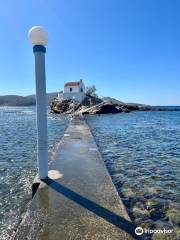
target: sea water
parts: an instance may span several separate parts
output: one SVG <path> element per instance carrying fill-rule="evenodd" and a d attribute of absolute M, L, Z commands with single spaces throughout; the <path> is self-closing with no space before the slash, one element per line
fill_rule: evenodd
<path fill-rule="evenodd" d="M 112 179 L 126 207 L 131 218 L 137 226 L 141 226 L 147 229 L 173 229 L 174 233 L 178 231 L 179 221 L 179 206 L 180 180 L 179 176 L 180 156 L 180 112 L 137 112 L 114 114 L 90 116 L 85 118 L 91 129 Z M 27 205 L 31 198 L 31 186 L 34 178 L 37 172 L 36 165 L 36 116 L 34 107 L 1 107 L 0 110 L 0 239 L 7 240 L 17 226 L 27 208 Z M 48 128 L 49 156 L 51 157 L 68 124 L 67 118 L 60 115 L 52 114 L 48 114 Z M 171 239 L 175 239 L 174 234 Z"/>
<path fill-rule="evenodd" d="M 31 188 L 33 180 L 37 173 L 36 150 L 36 122 L 35 107 L 0 107 L 0 240 L 8 239 L 11 235 L 14 228 L 15 229 L 21 219 L 22 214 L 27 210 L 27 205 L 31 198 Z M 50 159 L 55 149 L 57 144 L 60 140 L 68 124 L 68 120 L 64 117 L 57 115 L 48 114 L 48 131 L 49 153 Z M 47 113 L 50 111 L 47 108 Z"/>
<path fill-rule="evenodd" d="M 178 239 L 180 220 L 180 111 L 166 111 L 158 112 L 154 111 L 140 112 L 136 112 L 106 115 L 92 116 L 87 117 L 87 121 L 91 128 L 93 134 L 98 145 L 104 160 L 114 183 L 127 209 L 129 214 L 136 225 L 148 229 L 159 229 L 157 230 L 169 229 L 175 233 L 164 239 Z"/>

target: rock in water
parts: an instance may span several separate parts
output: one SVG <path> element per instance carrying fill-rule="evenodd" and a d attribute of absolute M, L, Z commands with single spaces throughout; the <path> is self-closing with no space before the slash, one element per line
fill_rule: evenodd
<path fill-rule="evenodd" d="M 104 101 L 96 96 L 93 96 L 87 95 L 82 103 L 75 101 L 75 109 L 76 113 L 81 114 L 101 114 L 118 113 L 125 112 L 127 113 L 133 111 L 171 111 L 175 109 L 167 108 L 157 108 L 144 105 L 141 104 L 125 103 L 118 101 L 108 101 L 106 100 Z M 54 98 L 51 103 L 50 108 L 51 106 L 51 112 L 53 113 L 68 114 L 72 114 L 74 109 L 73 106 L 73 100 L 69 99 L 67 100 L 59 101 L 58 99 Z M 176 110 L 180 110 L 180 109 L 176 109 Z"/>
<path fill-rule="evenodd" d="M 96 111 L 95 114 L 102 114 L 113 113 L 117 113 L 122 112 L 122 110 L 117 108 L 117 105 L 113 104 L 104 104 L 106 105 L 102 105 L 99 110 Z"/>
<path fill-rule="evenodd" d="M 58 101 L 55 99 L 54 99 L 51 104 L 50 106 L 51 110 L 51 112 L 56 113 L 68 113 L 68 114 L 72 113 L 74 109 L 73 108 L 74 103 L 75 105 L 75 111 L 76 111 L 82 106 L 79 102 L 75 101 L 73 104 L 73 100 L 69 99 L 68 100 Z"/>

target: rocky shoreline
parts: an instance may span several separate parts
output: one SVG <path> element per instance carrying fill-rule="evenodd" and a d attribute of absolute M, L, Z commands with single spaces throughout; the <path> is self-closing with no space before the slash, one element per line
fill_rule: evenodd
<path fill-rule="evenodd" d="M 132 111 L 180 111 L 180 109 L 174 108 L 164 108 L 147 106 L 147 105 L 138 104 L 118 103 L 113 103 L 113 101 L 104 101 L 96 97 L 88 96 L 84 101 L 83 103 L 79 103 L 78 101 L 74 101 L 70 99 L 68 100 L 58 101 L 57 99 L 53 99 L 50 105 L 51 111 L 51 113 L 62 114 L 71 114 L 75 112 L 75 113 L 82 114 L 93 114 L 91 115 L 98 114 L 119 113 L 123 112 L 128 113 Z"/>

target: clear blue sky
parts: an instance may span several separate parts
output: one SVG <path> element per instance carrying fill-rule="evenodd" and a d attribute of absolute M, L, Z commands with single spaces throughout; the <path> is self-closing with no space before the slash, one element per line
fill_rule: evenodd
<path fill-rule="evenodd" d="M 62 90 L 64 82 L 83 78 L 87 86 L 95 84 L 100 95 L 107 96 L 111 96 L 127 102 L 137 102 L 155 105 L 180 105 L 180 0 L 30 0 L 5 0 L 7 1 L 0 0 L 0 95 L 10 94 L 27 95 L 35 92 L 34 69 L 34 57 L 32 52 L 32 48 L 27 38 L 27 33 L 30 27 L 37 25 L 43 26 L 49 32 L 49 42 L 47 48 L 46 60 L 47 78 L 47 92 Z"/>

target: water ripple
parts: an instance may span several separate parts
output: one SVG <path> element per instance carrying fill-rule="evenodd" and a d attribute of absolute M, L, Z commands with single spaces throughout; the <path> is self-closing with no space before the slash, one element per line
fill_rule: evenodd
<path fill-rule="evenodd" d="M 161 229 L 165 228 L 174 229 L 174 234 L 165 239 L 177 239 L 180 224 L 179 205 L 180 200 L 179 196 L 180 190 L 179 166 L 180 158 L 180 112 L 135 112 L 127 114 L 91 116 L 87 116 L 87 121 L 91 128 L 94 136 L 102 154 L 113 181 L 121 197 L 124 202 L 131 217 L 136 225 L 148 228 Z"/>
<path fill-rule="evenodd" d="M 36 132 L 35 107 L 11 107 L 5 108 L 0 108 L 0 184 L 0 239 L 5 240 L 9 239 L 15 226 L 17 225 L 21 218 L 22 213 L 26 210 L 27 204 L 31 198 L 31 190 L 32 182 L 37 172 L 36 165 Z M 61 139 L 68 123 L 66 119 L 57 115 L 52 117 L 49 113 L 48 118 L 48 130 L 49 152 L 53 152 L 55 144 Z"/>

